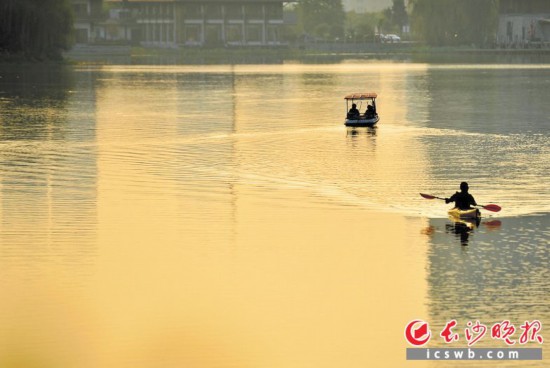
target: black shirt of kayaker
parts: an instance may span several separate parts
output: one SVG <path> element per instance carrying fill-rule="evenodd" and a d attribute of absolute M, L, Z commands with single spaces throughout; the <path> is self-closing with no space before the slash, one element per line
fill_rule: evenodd
<path fill-rule="evenodd" d="M 477 204 L 473 196 L 467 192 L 457 192 L 445 201 L 447 202 L 445 203 L 455 202 L 455 206 L 460 209 L 462 210 L 471 209 L 470 205 L 476 206 Z"/>

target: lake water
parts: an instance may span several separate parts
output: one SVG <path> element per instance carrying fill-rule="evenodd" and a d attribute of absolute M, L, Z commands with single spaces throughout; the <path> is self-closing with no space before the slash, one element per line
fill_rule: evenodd
<path fill-rule="evenodd" d="M 0 367 L 342 367 L 463 366 L 465 362 L 406 362 L 404 330 L 409 320 L 428 320 L 434 335 L 428 346 L 445 346 L 437 332 L 451 319 L 457 319 L 461 340 L 450 347 L 466 347 L 463 332 L 468 321 L 491 325 L 508 319 L 518 328 L 525 321 L 540 320 L 545 343 L 530 342 L 523 347 L 543 348 L 543 361 L 482 363 L 502 367 L 549 366 L 550 288 L 550 140 L 550 64 L 433 64 L 351 60 L 333 64 L 309 64 L 190 66 L 0 66 Z M 445 202 L 421 198 L 420 192 L 448 198 L 463 180 L 469 182 L 471 192 L 480 204 L 496 203 L 504 208 L 498 213 L 484 211 L 480 224 L 456 223 L 447 218 Z M 378 92 L 379 127 L 350 129 L 343 126 L 346 93 L 365 91 Z M 504 342 L 487 336 L 474 347 L 508 347 Z"/>

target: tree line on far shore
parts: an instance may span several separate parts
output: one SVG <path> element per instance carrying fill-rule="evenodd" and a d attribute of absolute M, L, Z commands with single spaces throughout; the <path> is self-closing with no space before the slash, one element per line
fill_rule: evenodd
<path fill-rule="evenodd" d="M 449 46 L 472 45 L 479 47 L 490 45 L 494 42 L 495 32 L 498 20 L 500 0 L 410 0 L 409 5 L 411 9 L 411 26 L 418 38 L 433 46 Z"/>
<path fill-rule="evenodd" d="M 353 42 L 363 42 L 374 39 L 375 33 L 392 33 L 401 34 L 404 26 L 409 25 L 412 38 L 432 46 L 449 46 L 472 45 L 480 47 L 493 43 L 497 24 L 500 0 L 409 0 L 407 7 L 404 0 L 392 0 L 392 6 L 379 13 L 372 13 L 362 14 L 352 11 L 345 13 L 343 9 L 341 0 L 300 0 L 295 6 L 299 20 L 294 32 L 306 34 L 311 38 L 325 40 L 349 40 Z"/>
<path fill-rule="evenodd" d="M 392 6 L 380 12 L 368 12 L 364 13 L 353 11 L 345 11 L 341 0 L 301 0 L 295 3 L 289 3 L 290 11 L 295 12 L 298 19 L 297 24 L 288 30 L 287 35 L 291 42 L 304 37 L 311 40 L 349 42 L 375 42 L 375 33 L 401 33 L 403 28 L 408 22 L 408 16 L 404 0 L 393 0 Z"/>
<path fill-rule="evenodd" d="M 72 5 L 70 0 L 0 0 L 0 55 L 16 55 L 28 59 L 43 60 L 60 58 L 62 50 L 67 49 L 71 45 L 73 25 Z"/>

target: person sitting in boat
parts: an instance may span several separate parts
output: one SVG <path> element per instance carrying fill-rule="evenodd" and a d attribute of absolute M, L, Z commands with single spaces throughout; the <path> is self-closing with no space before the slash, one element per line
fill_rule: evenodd
<path fill-rule="evenodd" d="M 354 103 L 353 102 L 352 106 L 347 115 L 348 118 L 352 118 L 356 119 L 359 117 L 360 113 L 360 112 L 357 108 L 356 104 Z"/>
<path fill-rule="evenodd" d="M 461 210 L 467 210 L 473 208 L 469 206 L 478 206 L 473 196 L 468 193 L 469 187 L 468 183 L 462 182 L 460 185 L 461 192 L 457 192 L 449 198 L 445 198 L 445 203 L 455 202 L 455 206 Z"/>
<path fill-rule="evenodd" d="M 374 106 L 370 105 L 368 105 L 366 110 L 365 113 L 365 118 L 374 118 L 375 114 Z"/>

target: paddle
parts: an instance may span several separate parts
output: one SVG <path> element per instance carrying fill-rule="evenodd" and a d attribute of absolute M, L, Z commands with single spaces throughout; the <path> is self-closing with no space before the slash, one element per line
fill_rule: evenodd
<path fill-rule="evenodd" d="M 499 212 L 501 209 L 501 207 L 495 204 L 490 204 L 486 205 L 476 205 L 483 208 L 489 211 L 495 212 Z M 445 198 L 437 197 L 432 195 L 421 193 L 420 194 L 421 196 L 426 199 L 438 199 L 445 200 Z"/>
<path fill-rule="evenodd" d="M 420 193 L 420 195 L 426 199 L 438 199 L 445 200 L 445 198 L 438 197 L 427 194 Z"/>

